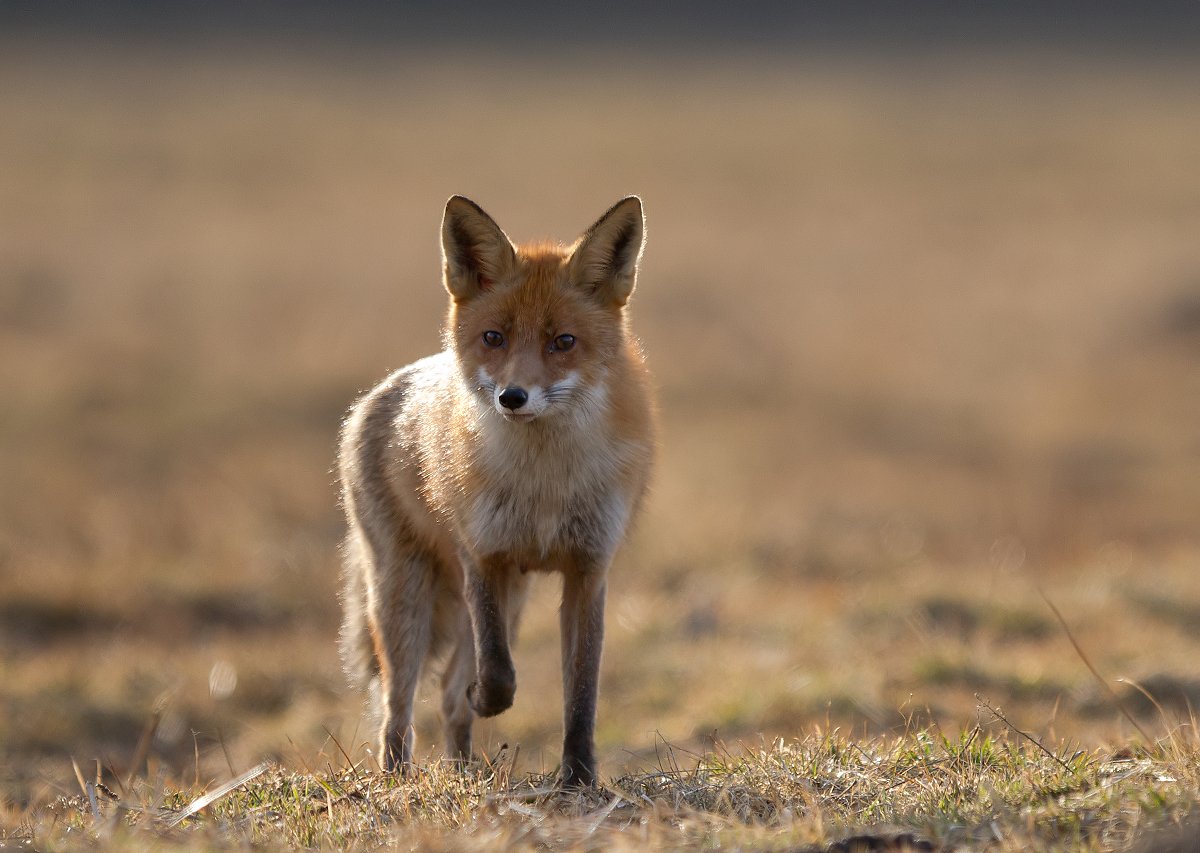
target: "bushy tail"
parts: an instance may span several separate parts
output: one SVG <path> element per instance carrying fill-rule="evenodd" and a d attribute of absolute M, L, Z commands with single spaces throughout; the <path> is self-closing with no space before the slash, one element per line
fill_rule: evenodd
<path fill-rule="evenodd" d="M 363 688 L 378 672 L 367 622 L 367 601 L 364 577 L 365 557 L 361 541 L 352 531 L 346 538 L 343 547 L 342 592 L 343 620 L 339 637 L 340 651 L 344 669 L 352 685 Z"/>

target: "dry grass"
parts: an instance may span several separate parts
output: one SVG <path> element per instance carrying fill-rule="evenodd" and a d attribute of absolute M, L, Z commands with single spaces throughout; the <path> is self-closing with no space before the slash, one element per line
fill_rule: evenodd
<path fill-rule="evenodd" d="M 83 794 L 60 798 L 42 811 L 36 824 L 19 823 L 7 838 L 45 850 L 72 849 L 81 842 L 139 849 L 375 849 L 384 845 L 426 850 L 537 848 L 566 850 L 715 848 L 859 851 L 988 850 L 1127 850 L 1137 839 L 1165 850 L 1195 829 L 1186 822 L 1200 793 L 1196 744 L 1173 742 L 1146 752 L 1049 751 L 1039 744 L 993 737 L 976 727 L 955 739 L 922 729 L 898 738 L 851 739 L 829 732 L 767 747 L 691 755 L 662 744 L 657 769 L 618 777 L 602 788 L 574 794 L 553 792 L 546 777 L 515 777 L 508 754 L 466 773 L 435 762 L 407 780 L 349 765 L 337 754 L 322 770 L 301 773 L 263 764 L 242 785 L 229 784 L 211 792 L 175 791 L 142 780 L 120 795 L 99 779 L 80 779 Z"/>
<path fill-rule="evenodd" d="M 649 510 L 614 571 L 598 735 L 605 774 L 645 774 L 661 738 L 702 752 L 713 733 L 730 744 L 838 726 L 862 749 L 888 752 L 895 731 L 998 731 L 978 694 L 1059 753 L 1078 743 L 1098 791 L 1100 758 L 1143 740 L 1080 661 L 1038 593 L 1046 592 L 1134 718 L 1156 739 L 1188 725 L 1200 688 L 1195 662 L 1199 611 L 1200 403 L 1200 124 L 1192 67 L 1103 66 L 1027 57 L 885 65 L 688 59 L 615 67 L 587 57 L 568 67 L 410 56 L 318 60 L 6 45 L 0 59 L 0 271 L 0 797 L 11 820 L 98 832 L 88 817 L 54 825 L 46 805 L 78 789 L 69 757 L 192 792 L 270 757 L 282 763 L 271 784 L 347 794 L 352 785 L 321 768 L 331 732 L 356 756 L 368 736 L 334 658 L 337 516 L 330 466 L 338 418 L 357 390 L 438 345 L 437 216 L 452 191 L 480 200 L 515 237 L 570 237 L 625 191 L 645 196 L 650 240 L 634 317 L 663 391 L 663 456 Z M 553 582 L 533 599 L 516 653 L 520 685 L 515 709 L 477 728 L 482 745 L 521 744 L 512 780 L 553 771 L 559 722 Z M 465 780 L 460 820 L 499 843 L 530 825 L 480 803 L 500 782 Z M 945 825 L 865 809 L 838 813 L 836 827 L 885 820 L 955 838 Z M 697 835 L 662 836 L 663 844 L 699 843 L 715 806 L 695 804 Z M 156 707 L 162 711 L 146 763 L 131 760 Z M 757 845 L 793 825 L 774 821 L 748 831 Z M 645 805 L 616 807 L 597 827 L 617 826 Z M 418 732 L 427 749 L 437 725 L 427 705 Z M 312 832 L 370 833 L 309 818 Z M 795 844 L 837 836 L 799 828 Z M 405 790 L 373 778 L 390 803 Z M 775 760 L 733 750 L 729 763 Z M 1118 676 L 1148 688 L 1161 710 Z"/>

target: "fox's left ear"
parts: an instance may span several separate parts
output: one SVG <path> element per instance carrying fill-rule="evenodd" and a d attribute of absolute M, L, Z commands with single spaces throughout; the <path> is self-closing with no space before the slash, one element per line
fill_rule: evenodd
<path fill-rule="evenodd" d="M 644 219 L 641 200 L 636 196 L 628 196 L 613 206 L 594 224 L 582 236 L 572 254 L 570 262 L 570 276 L 577 285 L 586 288 L 604 301 L 618 305 L 625 305 L 635 286 L 638 266 L 644 243 Z"/>

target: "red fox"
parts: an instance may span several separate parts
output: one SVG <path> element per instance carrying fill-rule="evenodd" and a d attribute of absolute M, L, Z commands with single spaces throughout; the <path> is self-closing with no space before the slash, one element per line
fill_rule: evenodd
<path fill-rule="evenodd" d="M 596 782 L 594 732 L 608 567 L 645 493 L 654 454 L 654 412 L 648 372 L 628 325 L 627 304 L 635 285 L 645 237 L 641 199 L 631 195 L 614 205 L 572 245 L 538 244 L 517 246 L 478 205 L 458 195 L 447 202 L 441 229 L 444 283 L 451 299 L 443 331 L 444 351 L 396 371 L 354 405 L 343 425 L 338 466 L 348 530 L 344 548 L 342 653 L 353 676 L 372 677 L 381 710 L 380 753 L 386 770 L 405 770 L 413 760 L 412 706 L 419 676 L 430 662 L 440 662 L 443 724 L 448 758 L 469 760 L 473 715 L 490 717 L 511 707 L 517 678 L 510 650 L 532 571 L 562 574 L 561 643 L 564 696 L 564 735 L 559 784 L 589 786 Z"/>

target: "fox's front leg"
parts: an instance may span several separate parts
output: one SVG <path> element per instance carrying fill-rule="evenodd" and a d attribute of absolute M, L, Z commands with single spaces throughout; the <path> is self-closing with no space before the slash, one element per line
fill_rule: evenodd
<path fill-rule="evenodd" d="M 464 556 L 465 594 L 475 643 L 476 680 L 468 689 L 468 697 L 472 709 L 481 717 L 496 716 L 511 707 L 515 695 L 516 677 L 510 649 L 510 636 L 520 604 L 521 572 L 508 560 L 501 557 L 490 557 L 477 561 Z"/>
<path fill-rule="evenodd" d="M 603 641 L 607 566 L 580 562 L 564 571 L 563 596 L 560 614 L 564 692 L 564 734 L 562 762 L 559 778 L 559 785 L 574 787 L 594 785 L 596 780 L 594 737 L 601 654 Z"/>

